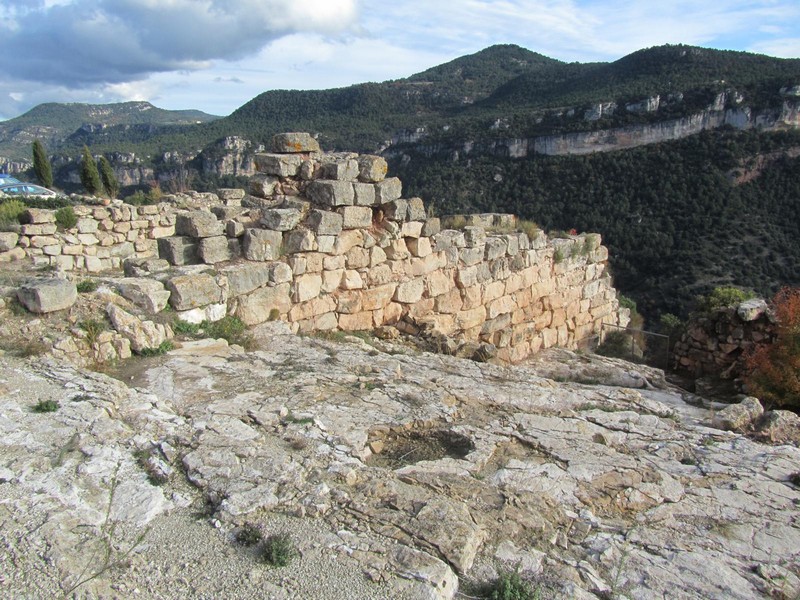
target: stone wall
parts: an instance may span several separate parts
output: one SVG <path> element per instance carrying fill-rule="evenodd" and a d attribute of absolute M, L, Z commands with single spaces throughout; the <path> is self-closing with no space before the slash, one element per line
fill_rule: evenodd
<path fill-rule="evenodd" d="M 724 379 L 736 379 L 742 372 L 742 359 L 748 349 L 755 344 L 772 340 L 774 336 L 774 319 L 765 300 L 758 299 L 746 301 L 736 307 L 725 308 L 692 320 L 673 350 L 674 367 L 695 377 L 718 376 Z"/>
<path fill-rule="evenodd" d="M 602 324 L 627 325 L 628 313 L 620 307 L 606 267 L 608 253 L 597 234 L 581 234 L 551 240 L 543 231 L 520 231 L 514 215 L 483 214 L 467 216 L 461 229 L 442 229 L 440 219 L 428 217 L 421 198 L 403 199 L 400 179 L 388 177 L 384 158 L 345 153 L 325 154 L 307 133 L 275 136 L 273 152 L 255 155 L 258 174 L 251 179 L 250 195 L 223 194 L 219 205 L 197 210 L 178 210 L 174 205 L 77 208 L 80 219 L 74 231 L 57 233 L 51 214 L 31 210 L 31 225 L 24 227 L 19 246 L 37 262 L 48 262 L 62 269 L 103 270 L 125 267 L 126 275 L 152 277 L 162 282 L 169 293 L 169 303 L 181 319 L 197 322 L 235 315 L 251 326 L 274 318 L 288 321 L 295 332 L 371 330 L 389 325 L 411 334 L 425 333 L 439 337 L 450 351 L 469 344 L 491 345 L 500 359 L 516 362 L 545 347 L 573 347 L 601 330 Z"/>

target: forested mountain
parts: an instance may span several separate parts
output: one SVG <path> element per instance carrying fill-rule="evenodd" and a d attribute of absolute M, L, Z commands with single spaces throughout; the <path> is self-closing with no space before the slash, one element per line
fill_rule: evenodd
<path fill-rule="evenodd" d="M 696 296 L 724 283 L 752 288 L 765 295 L 786 284 L 800 285 L 800 146 L 800 59 L 781 59 L 747 53 L 670 45 L 646 49 L 609 63 L 564 63 L 513 45 L 499 45 L 402 79 L 319 91 L 273 90 L 257 96 L 227 117 L 196 124 L 166 114 L 161 121 L 145 118 L 159 109 L 130 107 L 143 118 L 104 121 L 97 106 L 85 118 L 74 104 L 63 110 L 56 125 L 37 119 L 38 135 L 50 135 L 49 151 L 76 154 L 85 143 L 94 153 L 135 152 L 138 159 L 156 164 L 165 153 L 183 152 L 190 156 L 217 142 L 209 155 L 226 151 L 220 139 L 238 135 L 258 146 L 280 131 L 308 131 L 317 135 L 324 149 L 383 153 L 406 185 L 406 195 L 416 194 L 433 203 L 439 214 L 485 210 L 512 211 L 549 229 L 573 229 L 601 232 L 611 249 L 611 263 L 617 283 L 651 318 L 667 311 L 685 315 Z M 60 105 L 45 105 L 0 126 L 7 127 L 54 110 Z"/>

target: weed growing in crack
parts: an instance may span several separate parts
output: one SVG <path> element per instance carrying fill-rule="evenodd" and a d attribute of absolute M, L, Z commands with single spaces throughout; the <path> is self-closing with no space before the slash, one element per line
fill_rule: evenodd
<path fill-rule="evenodd" d="M 48 413 L 57 411 L 60 407 L 59 403 L 54 400 L 39 400 L 36 405 L 32 406 L 32 411 L 36 413 Z"/>
<path fill-rule="evenodd" d="M 299 554 L 292 540 L 288 534 L 272 534 L 264 542 L 263 557 L 264 561 L 273 566 L 278 567 L 283 567 L 288 565 L 292 560 L 296 558 Z"/>
<path fill-rule="evenodd" d="M 541 590 L 537 587 L 533 588 L 530 584 L 523 580 L 517 571 L 505 571 L 500 573 L 489 596 L 490 600 L 540 600 L 541 596 Z"/>
<path fill-rule="evenodd" d="M 263 534 L 254 524 L 246 523 L 236 532 L 235 539 L 237 543 L 248 548 L 257 544 L 263 539 Z"/>

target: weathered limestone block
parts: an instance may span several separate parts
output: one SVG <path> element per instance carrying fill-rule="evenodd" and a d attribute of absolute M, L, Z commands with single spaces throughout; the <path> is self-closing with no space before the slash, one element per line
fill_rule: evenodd
<path fill-rule="evenodd" d="M 392 546 L 387 555 L 387 561 L 393 571 L 399 574 L 401 578 L 414 582 L 409 589 L 410 597 L 428 600 L 452 600 L 456 595 L 458 588 L 458 578 L 447 563 L 425 552 L 401 544 L 397 544 Z"/>
<path fill-rule="evenodd" d="M 302 157 L 297 155 L 287 154 L 259 153 L 254 156 L 254 160 L 257 171 L 263 174 L 284 178 L 297 176 L 303 161 Z"/>
<path fill-rule="evenodd" d="M 336 312 L 343 314 L 354 314 L 362 312 L 362 294 L 358 291 L 343 291 L 338 294 L 336 300 Z"/>
<path fill-rule="evenodd" d="M 46 246 L 54 245 L 59 243 L 58 239 L 54 237 L 50 236 L 41 236 L 37 235 L 29 238 L 30 247 L 38 249 L 44 248 Z M 29 239 L 24 237 L 23 237 L 22 240 Z"/>
<path fill-rule="evenodd" d="M 348 251 L 345 255 L 345 265 L 350 269 L 361 269 L 369 266 L 371 261 L 371 251 L 359 246 L 355 246 Z"/>
<path fill-rule="evenodd" d="M 315 298 L 320 295 L 322 284 L 322 276 L 319 274 L 308 274 L 297 277 L 292 285 L 292 300 L 295 302 L 303 302 Z"/>
<path fill-rule="evenodd" d="M 424 258 L 432 254 L 433 250 L 432 249 L 430 238 L 426 237 L 421 237 L 417 238 L 411 238 L 406 240 L 407 247 L 412 256 L 420 258 Z"/>
<path fill-rule="evenodd" d="M 281 232 L 272 230 L 250 228 L 245 231 L 243 238 L 243 255 L 247 260 L 258 261 L 265 261 L 278 260 L 280 256 L 283 239 Z"/>
<path fill-rule="evenodd" d="M 407 238 L 419 238 L 421 234 L 423 223 L 419 221 L 409 221 L 402 224 L 400 235 Z"/>
<path fill-rule="evenodd" d="M 289 311 L 287 319 L 291 322 L 296 322 L 311 319 L 329 313 L 334 312 L 336 308 L 336 300 L 331 296 L 324 296 L 302 303 L 294 304 Z"/>
<path fill-rule="evenodd" d="M 766 301 L 762 299 L 752 299 L 743 302 L 738 306 L 736 311 L 739 318 L 744 322 L 749 322 L 754 321 L 766 312 L 768 308 Z"/>
<path fill-rule="evenodd" d="M 421 236 L 426 237 L 431 237 L 435 235 L 441 231 L 441 222 L 439 218 L 429 218 L 424 221 L 421 233 Z"/>
<path fill-rule="evenodd" d="M 800 443 L 800 416 L 793 412 L 786 410 L 774 410 L 766 413 L 757 428 L 758 436 L 771 442 L 783 444 L 788 443 Z"/>
<path fill-rule="evenodd" d="M 77 220 L 76 228 L 79 233 L 93 233 L 97 232 L 99 224 L 95 219 L 91 218 L 82 218 Z"/>
<path fill-rule="evenodd" d="M 324 179 L 353 182 L 359 177 L 359 163 L 354 159 L 342 159 L 323 162 L 321 166 L 321 178 Z"/>
<path fill-rule="evenodd" d="M 198 245 L 198 255 L 202 262 L 209 264 L 215 264 L 221 262 L 227 261 L 232 259 L 233 255 L 230 248 L 228 238 L 223 235 L 210 237 L 200 239 Z"/>
<path fill-rule="evenodd" d="M 285 249 L 287 254 L 291 254 L 303 252 L 311 252 L 317 249 L 316 239 L 313 232 L 306 230 L 294 230 L 285 234 Z"/>
<path fill-rule="evenodd" d="M 152 277 L 157 274 L 165 272 L 169 270 L 170 266 L 169 262 L 160 258 L 128 258 L 123 261 L 123 267 L 126 277 L 138 278 L 139 277 Z"/>
<path fill-rule="evenodd" d="M 380 246 L 375 246 L 370 249 L 370 261 L 369 266 L 372 268 L 376 267 L 384 263 L 388 260 L 386 253 Z"/>
<path fill-rule="evenodd" d="M 464 303 L 459 289 L 453 289 L 448 292 L 435 297 L 435 310 L 437 313 L 448 314 L 456 314 L 464 308 Z"/>
<path fill-rule="evenodd" d="M 494 319 L 500 315 L 510 313 L 515 310 L 516 306 L 515 299 L 511 296 L 503 296 L 491 302 L 488 306 L 487 310 L 489 319 Z M 566 315 L 565 311 L 561 311 L 563 312 L 566 320 Z"/>
<path fill-rule="evenodd" d="M 166 306 L 169 299 L 170 293 L 160 281 L 147 278 L 138 277 L 121 279 L 117 284 L 117 289 L 122 296 L 149 313 L 157 313 L 163 310 Z"/>
<path fill-rule="evenodd" d="M 242 216 L 247 210 L 246 208 L 239 206 L 220 205 L 218 206 L 211 207 L 211 212 L 221 221 L 225 222 Z"/>
<path fill-rule="evenodd" d="M 355 195 L 353 183 L 344 181 L 317 180 L 310 183 L 307 189 L 308 197 L 314 202 L 323 206 L 329 207 L 350 206 L 354 205 Z"/>
<path fill-rule="evenodd" d="M 186 213 L 179 213 L 176 217 L 175 231 L 177 235 L 195 238 L 201 238 L 222 235 L 224 227 L 222 222 L 219 221 L 213 213 L 204 211 L 193 211 Z"/>
<path fill-rule="evenodd" d="M 277 285 L 277 284 L 288 283 L 292 281 L 293 275 L 291 268 L 287 264 L 280 262 L 269 265 L 270 273 L 270 282 Z"/>
<path fill-rule="evenodd" d="M 458 268 L 456 272 L 456 283 L 461 288 L 468 288 L 478 284 L 483 283 L 492 279 L 492 275 L 488 265 L 485 262 L 480 264 Z"/>
<path fill-rule="evenodd" d="M 238 298 L 235 314 L 247 325 L 255 325 L 274 319 L 276 315 L 286 315 L 292 307 L 292 301 L 290 295 L 290 283 L 285 283 L 276 286 L 259 288 L 250 294 Z"/>
<path fill-rule="evenodd" d="M 388 259 L 394 261 L 404 261 L 410 257 L 410 253 L 408 250 L 405 240 L 401 238 L 393 241 L 390 245 L 385 248 L 385 252 Z"/>
<path fill-rule="evenodd" d="M 203 274 L 177 276 L 167 281 L 166 286 L 171 293 L 170 298 L 170 304 L 175 310 L 182 311 L 224 302 L 226 298 L 223 290 L 217 282 L 215 278 L 208 274 Z"/>
<path fill-rule="evenodd" d="M 400 223 L 403 223 L 409 219 L 409 209 L 408 200 L 402 199 L 397 199 L 386 203 L 382 206 L 384 213 L 386 219 Z"/>
<path fill-rule="evenodd" d="M 466 245 L 465 237 L 463 231 L 453 230 L 443 230 L 432 236 L 433 246 L 434 253 L 452 248 L 464 248 Z"/>
<path fill-rule="evenodd" d="M 45 279 L 26 282 L 17 291 L 17 297 L 19 301 L 28 311 L 41 314 L 62 310 L 71 307 L 77 299 L 77 290 L 74 282 L 58 279 Z"/>
<path fill-rule="evenodd" d="M 289 132 L 287 133 L 280 133 L 273 136 L 271 143 L 273 152 L 280 153 L 299 153 L 320 152 L 319 142 L 308 133 L 302 132 Z"/>
<path fill-rule="evenodd" d="M 423 200 L 418 197 L 414 197 L 408 200 L 408 220 L 423 222 L 427 219 L 427 214 Z"/>
<path fill-rule="evenodd" d="M 27 208 L 22 215 L 21 222 L 25 224 L 36 224 L 55 223 L 55 211 L 45 209 Z"/>
<path fill-rule="evenodd" d="M 361 296 L 363 310 L 371 311 L 384 309 L 391 302 L 397 288 L 397 284 L 393 283 L 383 285 L 365 290 Z"/>
<path fill-rule="evenodd" d="M 42 224 L 25 224 L 21 226 L 20 231 L 22 235 L 29 236 L 51 236 L 55 234 L 57 230 L 57 227 L 55 223 L 44 223 Z"/>
<path fill-rule="evenodd" d="M 278 231 L 289 231 L 293 229 L 298 225 L 302 218 L 301 210 L 284 208 L 263 209 L 260 222 L 268 229 Z"/>
<path fill-rule="evenodd" d="M 353 247 L 363 244 L 364 238 L 363 233 L 359 230 L 345 230 L 337 237 L 332 254 L 337 255 L 345 254 Z"/>
<path fill-rule="evenodd" d="M 374 314 L 370 311 L 364 311 L 353 314 L 340 314 L 338 320 L 339 328 L 345 331 L 355 331 L 372 329 L 374 326 Z"/>
<path fill-rule="evenodd" d="M 486 319 L 486 309 L 482 304 L 472 309 L 464 310 L 456 313 L 456 323 L 460 330 L 468 330 L 482 325 Z"/>
<path fill-rule="evenodd" d="M 406 304 L 412 304 L 420 300 L 425 290 L 425 283 L 423 279 L 414 279 L 398 284 L 398 285 L 393 298 L 395 302 Z"/>
<path fill-rule="evenodd" d="M 246 195 L 245 189 L 237 188 L 219 188 L 216 193 L 223 202 L 228 206 L 235 206 L 237 202 L 241 202 Z"/>
<path fill-rule="evenodd" d="M 158 253 L 160 258 L 166 260 L 169 264 L 178 266 L 192 264 L 196 264 L 199 262 L 198 243 L 194 240 L 190 238 L 181 236 L 162 238 L 157 240 L 158 248 Z"/>
<path fill-rule="evenodd" d="M 715 414 L 712 420 L 712 425 L 717 428 L 725 430 L 736 431 L 745 431 L 755 424 L 759 420 L 764 412 L 763 407 L 757 398 L 753 397 L 747 397 L 738 404 L 730 405 L 721 410 Z"/>
<path fill-rule="evenodd" d="M 453 277 L 449 274 L 438 270 L 429 274 L 424 278 L 427 296 L 430 297 L 435 297 L 449 292 L 456 287 Z"/>
<path fill-rule="evenodd" d="M 376 196 L 375 185 L 368 183 L 353 183 L 354 195 L 354 204 L 357 206 L 374 206 L 376 203 Z"/>
<path fill-rule="evenodd" d="M 245 295 L 255 290 L 268 284 L 271 280 L 272 275 L 274 271 L 275 266 L 263 263 L 244 263 L 228 266 L 219 272 L 226 277 L 228 282 L 229 296 L 234 297 Z"/>
<path fill-rule="evenodd" d="M 157 324 L 152 321 L 142 321 L 114 304 L 109 304 L 106 309 L 108 315 L 115 330 L 130 341 L 130 349 L 139 354 L 145 350 L 158 348 L 163 343 L 173 338 L 174 334 L 169 326 L 161 324 Z"/>
<path fill-rule="evenodd" d="M 6 252 L 11 250 L 16 247 L 17 243 L 19 239 L 19 235 L 14 232 L 0 232 L 0 252 Z"/>
<path fill-rule="evenodd" d="M 314 209 L 310 211 L 307 222 L 310 229 L 319 235 L 334 236 L 338 235 L 342 231 L 344 219 L 342 214 L 330 211 Z"/>
<path fill-rule="evenodd" d="M 485 250 L 485 255 L 484 253 L 485 260 L 492 261 L 505 256 L 508 248 L 506 239 L 501 236 L 490 236 L 486 239 Z"/>
<path fill-rule="evenodd" d="M 466 248 L 483 248 L 486 242 L 487 237 L 485 228 L 474 226 L 466 226 L 463 230 Z"/>
<path fill-rule="evenodd" d="M 466 266 L 476 265 L 484 260 L 484 247 L 474 247 L 472 248 L 462 248 L 458 250 L 458 257 L 461 263 L 462 263 Z"/>
<path fill-rule="evenodd" d="M 394 177 L 392 178 L 387 178 L 380 182 L 375 184 L 375 200 L 377 204 L 385 204 L 401 198 L 402 194 L 402 181 L 398 178 Z"/>
<path fill-rule="evenodd" d="M 372 210 L 370 207 L 358 206 L 346 206 L 338 209 L 343 218 L 342 225 L 344 229 L 368 229 L 372 223 Z"/>
<path fill-rule="evenodd" d="M 371 183 L 377 183 L 384 180 L 388 171 L 388 165 L 385 159 L 379 156 L 371 155 L 363 155 L 358 158 L 359 175 L 359 179 L 364 182 Z"/>

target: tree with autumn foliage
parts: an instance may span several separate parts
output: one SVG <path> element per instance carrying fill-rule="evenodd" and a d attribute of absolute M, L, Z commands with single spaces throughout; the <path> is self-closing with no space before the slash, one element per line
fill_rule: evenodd
<path fill-rule="evenodd" d="M 772 303 L 776 321 L 776 333 L 774 342 L 755 346 L 747 357 L 745 363 L 746 369 L 745 382 L 749 393 L 757 397 L 768 406 L 781 407 L 800 407 L 800 288 L 783 288 L 774 297 Z"/>

